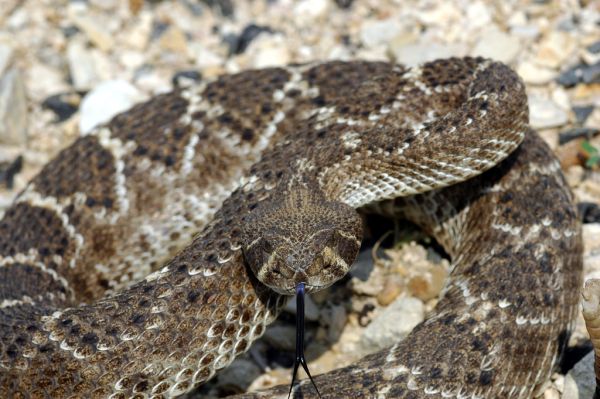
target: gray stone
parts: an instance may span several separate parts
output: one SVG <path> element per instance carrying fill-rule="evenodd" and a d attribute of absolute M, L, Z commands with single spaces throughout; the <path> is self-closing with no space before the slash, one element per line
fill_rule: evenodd
<path fill-rule="evenodd" d="M 261 375 L 262 371 L 254 362 L 242 358 L 238 358 L 232 362 L 232 364 L 218 374 L 218 383 L 220 387 L 232 388 L 240 392 L 244 392 L 251 383 Z"/>
<path fill-rule="evenodd" d="M 592 398 L 594 394 L 595 386 L 594 359 L 594 353 L 592 350 L 572 368 L 566 375 L 562 399 L 585 399 Z"/>
<path fill-rule="evenodd" d="M 18 145 L 24 144 L 27 139 L 27 129 L 28 125 L 27 118 L 27 107 L 24 82 L 18 69 L 14 68 L 7 71 L 5 75 L 0 78 L 0 142 L 7 144 Z"/>
<path fill-rule="evenodd" d="M 80 108 L 80 120 L 79 124 L 81 133 L 85 134 L 91 131 L 95 126 L 108 121 L 117 114 L 128 109 L 136 103 L 142 100 L 142 96 L 138 90 L 128 82 L 121 80 L 105 81 L 96 87 L 83 98 Z"/>
<path fill-rule="evenodd" d="M 279 349 L 283 351 L 295 351 L 296 327 L 292 325 L 282 324 L 273 324 L 267 328 L 265 332 L 263 337 L 267 342 L 271 346 L 275 348 Z"/>
<path fill-rule="evenodd" d="M 395 301 L 376 316 L 364 331 L 361 339 L 358 344 L 362 356 L 385 348 L 406 337 L 417 324 L 423 321 L 425 312 L 423 303 L 418 299 L 411 297 L 402 297 Z"/>
<path fill-rule="evenodd" d="M 12 60 L 13 54 L 14 52 L 12 47 L 6 44 L 2 43 L 0 43 L 0 76 L 3 74 L 10 64 Z"/>
<path fill-rule="evenodd" d="M 319 320 L 320 314 L 320 310 L 312 299 L 310 295 L 305 295 L 305 319 L 309 321 L 315 321 Z M 296 314 L 296 300 L 294 296 L 287 302 L 283 309 L 283 311 L 287 312 L 294 315 Z"/>

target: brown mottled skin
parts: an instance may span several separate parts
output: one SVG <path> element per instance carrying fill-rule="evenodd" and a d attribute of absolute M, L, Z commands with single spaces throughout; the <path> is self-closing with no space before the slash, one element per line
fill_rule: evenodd
<path fill-rule="evenodd" d="M 346 272 L 357 251 L 363 228 L 354 209 L 369 206 L 384 213 L 413 220 L 437 239 L 451 256 L 454 264 L 438 306 L 406 339 L 349 367 L 315 377 L 323 397 L 432 398 L 443 397 L 532 397 L 556 364 L 574 317 L 581 276 L 581 239 L 571 195 L 551 151 L 529 128 L 524 84 L 507 66 L 478 58 L 439 60 L 411 70 L 399 65 L 371 62 L 337 62 L 244 72 L 161 95 L 124 113 L 60 153 L 25 189 L 0 224 L 0 397 L 175 397 L 202 383 L 245 351 L 277 314 L 285 296 L 300 278 L 315 288 L 329 285 Z M 287 397 L 287 387 L 281 387 L 254 397 Z M 313 387 L 302 383 L 295 393 L 313 398 Z"/>

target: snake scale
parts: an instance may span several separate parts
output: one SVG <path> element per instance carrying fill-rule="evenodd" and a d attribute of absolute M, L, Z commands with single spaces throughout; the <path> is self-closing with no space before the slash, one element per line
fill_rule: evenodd
<path fill-rule="evenodd" d="M 329 62 L 249 71 L 223 76 L 162 94 L 119 115 L 64 150 L 34 178 L 6 212 L 0 224 L 0 397 L 25 398 L 160 398 L 181 395 L 210 378 L 248 348 L 276 316 L 296 278 L 307 279 L 309 289 L 326 287 L 346 272 L 360 246 L 361 222 L 354 209 L 366 207 L 417 223 L 441 244 L 452 259 L 451 271 L 436 309 L 405 339 L 348 367 L 314 378 L 324 398 L 533 398 L 556 365 L 574 319 L 582 279 L 581 238 L 573 199 L 551 151 L 529 127 L 525 84 L 504 64 L 478 58 L 436 60 L 413 68 L 382 62 Z M 287 397 L 288 386 L 245 397 Z M 303 381 L 295 390 L 296 397 L 314 397 L 314 389 Z M 290 264 L 303 264 L 301 278 L 289 271 Z"/>

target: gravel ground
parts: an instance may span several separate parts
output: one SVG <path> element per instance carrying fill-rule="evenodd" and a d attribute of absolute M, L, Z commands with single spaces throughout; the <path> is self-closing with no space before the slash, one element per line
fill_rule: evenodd
<path fill-rule="evenodd" d="M 446 1 L 358 0 L 265 0 L 261 1 L 203 0 L 145 1 L 141 0 L 0 0 L 0 208 L 5 208 L 41 166 L 81 134 L 135 103 L 169 90 L 174 81 L 199 79 L 246 69 L 317 60 L 344 59 L 388 60 L 412 65 L 439 57 L 481 55 L 500 60 L 514 67 L 527 83 L 532 124 L 559 155 L 564 170 L 580 204 L 584 225 L 586 276 L 600 277 L 600 172 L 597 164 L 600 136 L 600 2 L 581 0 Z M 434 306 L 449 265 L 418 232 L 407 231 L 400 242 L 363 252 L 351 276 L 327 291 L 313 296 L 307 306 L 309 364 L 314 375 L 347 364 L 408 332 Z M 250 351 L 194 396 L 213 397 L 289 382 L 294 340 L 293 305 Z M 564 374 L 590 349 L 581 319 L 562 367 L 542 394 L 544 398 L 591 398 L 591 356 L 575 367 L 576 380 Z M 403 322 L 382 323 L 395 318 Z"/>

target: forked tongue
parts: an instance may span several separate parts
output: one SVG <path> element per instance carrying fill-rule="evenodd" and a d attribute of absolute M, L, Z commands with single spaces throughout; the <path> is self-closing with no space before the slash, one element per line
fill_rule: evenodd
<path fill-rule="evenodd" d="M 293 372 L 288 399 L 290 398 L 294 384 L 295 384 L 299 365 L 301 365 L 308 376 L 317 393 L 319 398 L 321 398 L 320 393 L 309 371 L 304 354 L 304 342 L 305 320 L 304 298 L 305 294 L 305 283 L 299 283 L 296 287 L 296 300 L 297 304 L 296 321 L 296 352 Z"/>

